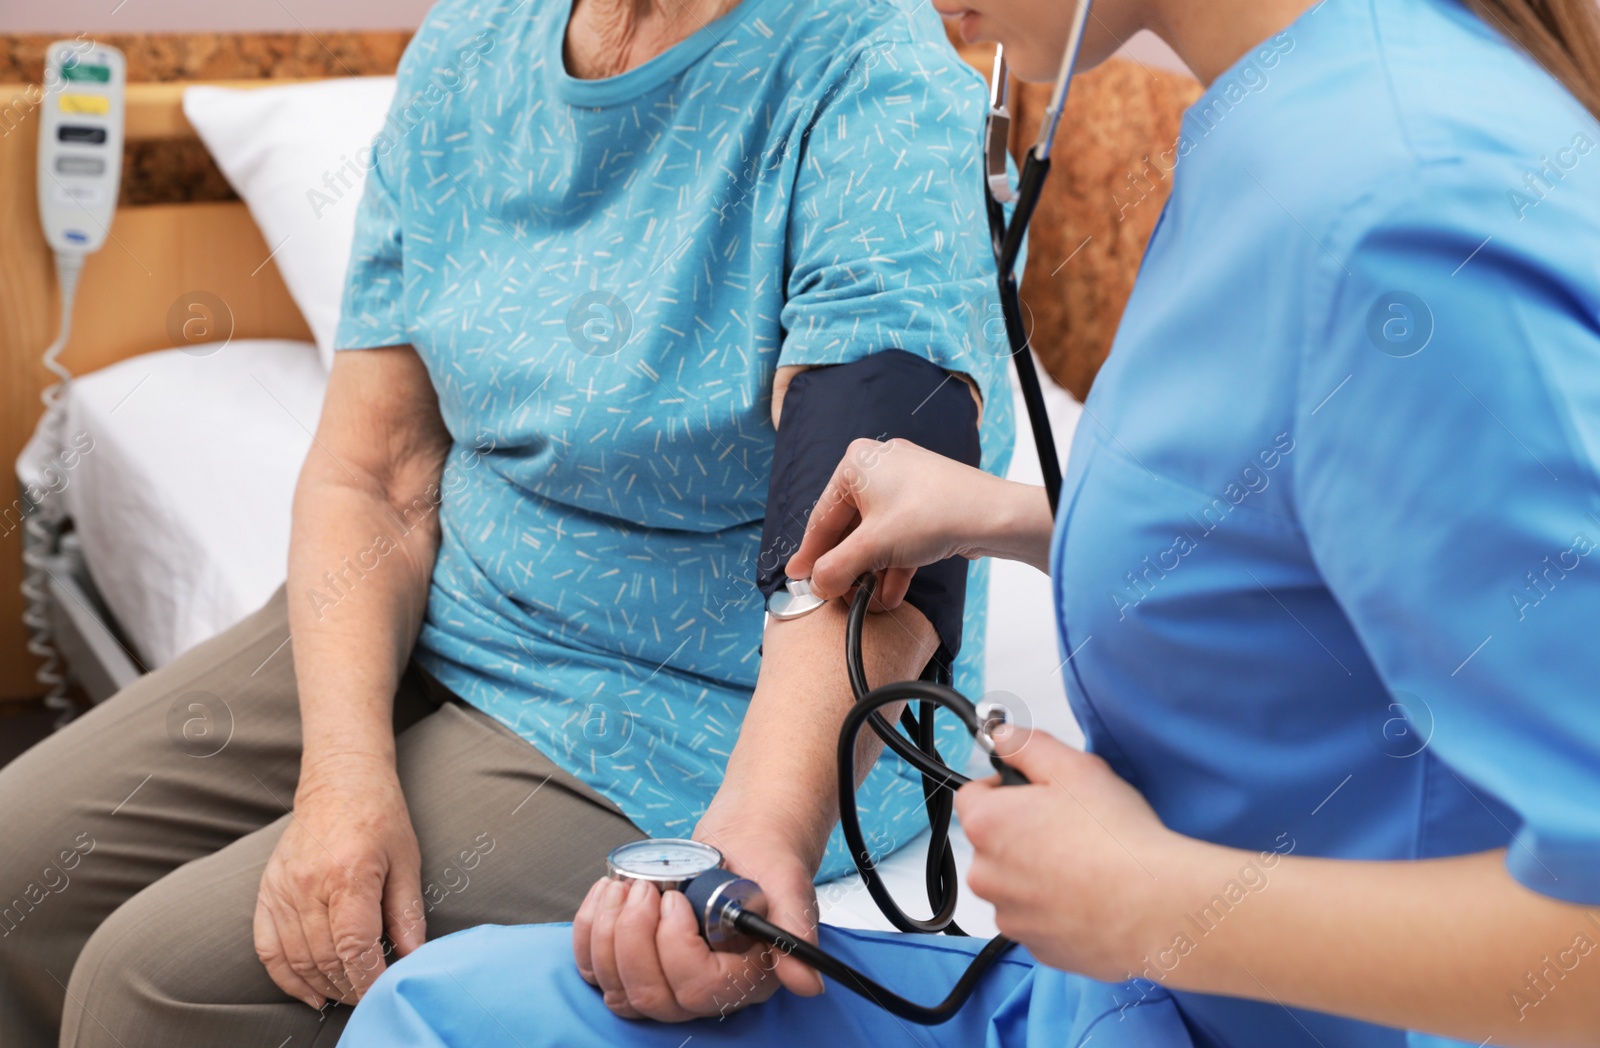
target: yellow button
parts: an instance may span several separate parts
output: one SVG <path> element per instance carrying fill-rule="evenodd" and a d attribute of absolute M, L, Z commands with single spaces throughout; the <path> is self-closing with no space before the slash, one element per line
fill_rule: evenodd
<path fill-rule="evenodd" d="M 60 112 L 71 114 L 87 114 L 104 115 L 109 113 L 110 107 L 110 98 L 100 95 L 78 94 L 65 94 L 60 97 Z"/>

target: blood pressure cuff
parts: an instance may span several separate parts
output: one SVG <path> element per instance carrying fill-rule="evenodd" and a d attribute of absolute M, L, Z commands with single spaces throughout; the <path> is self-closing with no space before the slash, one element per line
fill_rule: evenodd
<path fill-rule="evenodd" d="M 811 514 L 853 440 L 863 437 L 883 441 L 901 437 L 933 452 L 975 467 L 980 460 L 977 406 L 967 384 L 931 362 L 901 350 L 887 350 L 852 363 L 814 368 L 793 377 L 782 403 L 756 583 L 765 598 L 785 586 L 784 566 L 798 549 Z M 917 570 L 905 599 L 932 623 L 942 644 L 936 658 L 948 667 L 960 650 L 968 567 L 966 558 L 956 557 Z M 856 464 L 864 478 L 870 478 L 872 460 Z"/>

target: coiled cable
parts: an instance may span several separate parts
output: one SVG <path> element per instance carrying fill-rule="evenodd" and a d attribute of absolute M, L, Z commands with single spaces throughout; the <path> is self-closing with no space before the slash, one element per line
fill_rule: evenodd
<path fill-rule="evenodd" d="M 26 602 L 22 617 L 27 633 L 27 651 L 43 661 L 34 676 L 45 687 L 44 704 L 57 715 L 54 724 L 58 730 L 77 716 L 77 706 L 67 697 L 68 675 L 54 642 L 48 585 L 52 557 L 58 552 L 64 512 L 53 501 L 57 494 L 40 485 L 37 502 L 24 491 L 23 548 L 24 578 L 20 588 Z M 34 451 L 42 459 L 46 452 L 53 453 L 59 448 L 64 409 L 61 401 L 73 376 L 58 360 L 70 337 L 73 306 L 84 257 L 80 254 L 57 253 L 55 259 L 61 306 L 59 335 L 43 353 L 42 365 L 58 378 L 40 394 L 46 410 L 38 429 L 47 439 L 31 441 L 24 454 Z"/>

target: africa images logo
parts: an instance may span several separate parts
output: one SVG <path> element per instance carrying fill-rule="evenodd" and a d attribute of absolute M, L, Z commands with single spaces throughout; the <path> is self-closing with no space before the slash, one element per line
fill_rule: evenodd
<path fill-rule="evenodd" d="M 1373 346 L 1389 356 L 1400 358 L 1413 356 L 1423 351 L 1431 341 L 1434 333 L 1434 318 L 1429 306 L 1419 296 L 1403 291 L 1390 291 L 1378 297 L 1369 310 L 1366 325 L 1367 335 Z"/>
<path fill-rule="evenodd" d="M 590 356 L 603 357 L 615 355 L 627 344 L 633 329 L 633 316 L 625 303 L 617 296 L 609 292 L 595 290 L 579 296 L 569 310 L 566 319 L 566 331 L 574 345 Z"/>

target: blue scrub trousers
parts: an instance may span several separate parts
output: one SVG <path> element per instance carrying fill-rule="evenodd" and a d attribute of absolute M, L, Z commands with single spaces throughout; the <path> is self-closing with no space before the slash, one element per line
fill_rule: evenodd
<path fill-rule="evenodd" d="M 901 1043 L 968 1048 L 1074 1048 L 1092 1041 L 1095 1048 L 1192 1048 L 1193 1042 L 1170 996 L 1150 983 L 1106 984 L 1041 966 L 1021 947 L 1014 947 L 987 973 L 967 1005 L 948 1023 L 926 1028 L 900 1019 L 829 980 L 822 996 L 802 999 L 781 989 L 770 1001 L 731 1013 L 727 1018 L 672 1024 L 621 1019 L 606 1009 L 599 992 L 580 978 L 570 951 L 571 925 L 483 926 L 433 941 L 384 974 L 353 1013 L 340 1048 L 525 1048 L 595 1046 L 674 1048 L 740 1044 L 813 1048 L 820 1044 L 872 1048 Z M 847 930 L 824 925 L 819 932 L 822 947 L 909 999 L 931 1004 L 947 994 L 983 944 L 983 940 Z"/>

